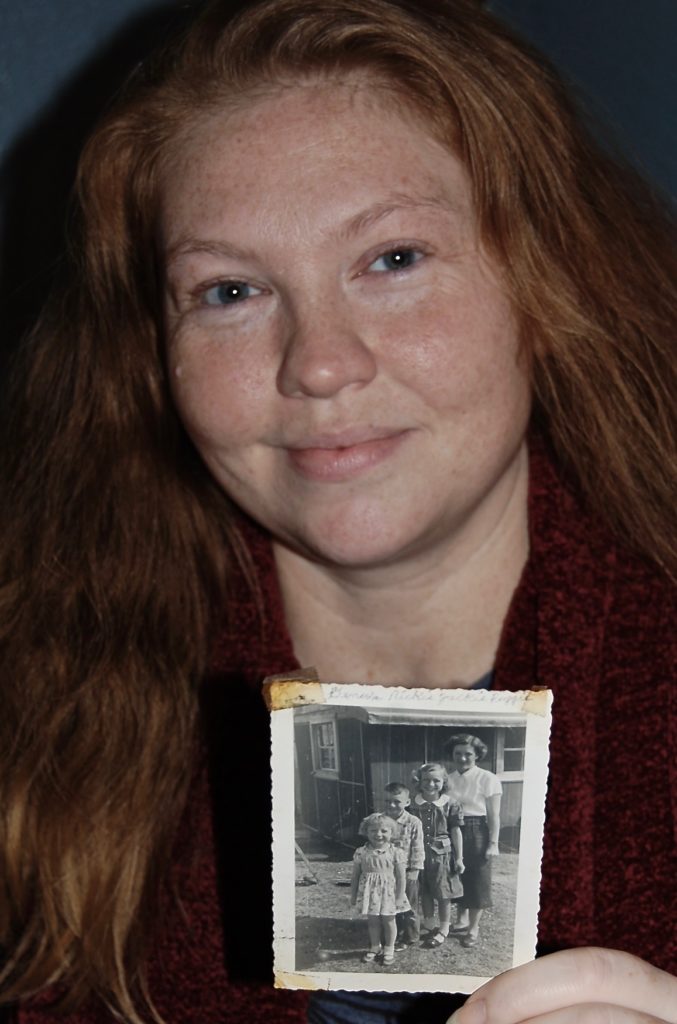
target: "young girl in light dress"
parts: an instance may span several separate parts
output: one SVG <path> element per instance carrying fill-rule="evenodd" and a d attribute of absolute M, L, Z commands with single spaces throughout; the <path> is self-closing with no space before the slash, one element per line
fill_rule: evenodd
<path fill-rule="evenodd" d="M 406 857 L 404 852 L 393 846 L 392 839 L 398 836 L 399 826 L 385 813 L 375 813 L 366 817 L 360 825 L 359 834 L 367 837 L 367 843 L 355 851 L 353 859 L 353 870 L 351 886 L 351 904 L 354 909 L 359 905 L 361 913 L 367 916 L 370 944 L 370 950 L 361 958 L 365 964 L 379 960 L 385 965 L 393 964 L 396 935 L 396 924 L 395 915 L 411 908 L 405 893 L 406 877 Z"/>

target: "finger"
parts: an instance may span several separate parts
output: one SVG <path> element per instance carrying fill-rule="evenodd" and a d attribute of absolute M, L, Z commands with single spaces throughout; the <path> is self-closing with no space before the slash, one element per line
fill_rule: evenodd
<path fill-rule="evenodd" d="M 608 1004 L 590 1003 L 571 1007 L 567 1007 L 531 1018 L 519 1024 L 666 1024 L 666 1022 L 654 1016 L 638 1011 Z"/>
<path fill-rule="evenodd" d="M 452 1019 L 454 1024 L 518 1024 L 568 1008 L 597 1003 L 626 1009 L 671 1024 L 677 1024 L 677 979 L 637 958 L 626 953 L 598 948 L 587 948 L 562 951 L 505 972 L 477 990 Z"/>

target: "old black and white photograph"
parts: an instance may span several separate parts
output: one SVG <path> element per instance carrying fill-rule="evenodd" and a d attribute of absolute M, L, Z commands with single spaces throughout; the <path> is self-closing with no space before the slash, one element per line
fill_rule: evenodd
<path fill-rule="evenodd" d="M 450 988 L 468 993 L 493 976 L 534 957 L 546 778 L 550 699 L 548 692 L 510 693 L 458 690 L 431 690 L 317 683 L 298 688 L 273 711 L 273 767 L 275 966 L 277 983 L 295 987 L 428 991 Z"/>

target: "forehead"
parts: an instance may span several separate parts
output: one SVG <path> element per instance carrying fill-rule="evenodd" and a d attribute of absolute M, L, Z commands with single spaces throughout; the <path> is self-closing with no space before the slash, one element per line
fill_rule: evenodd
<path fill-rule="evenodd" d="M 431 778 L 440 780 L 444 780 L 444 771 L 441 769 L 430 769 L 423 772 L 421 778 Z"/>
<path fill-rule="evenodd" d="M 272 232 L 278 227 L 302 231 L 309 224 L 321 228 L 381 196 L 384 204 L 394 197 L 431 206 L 438 204 L 467 217 L 471 214 L 470 190 L 465 170 L 453 153 L 434 136 L 431 126 L 385 83 L 359 75 L 343 81 L 311 80 L 282 87 L 280 91 L 258 93 L 202 114 L 177 136 L 165 155 L 161 180 L 162 221 L 165 238 L 170 246 L 185 233 L 226 230 Z"/>

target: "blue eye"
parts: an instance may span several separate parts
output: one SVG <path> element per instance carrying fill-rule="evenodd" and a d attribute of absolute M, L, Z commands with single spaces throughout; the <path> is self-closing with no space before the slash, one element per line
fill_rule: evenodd
<path fill-rule="evenodd" d="M 204 291 L 202 298 L 203 304 L 211 306 L 220 306 L 237 304 L 260 293 L 260 290 L 243 281 L 228 281 L 219 283 Z"/>
<path fill-rule="evenodd" d="M 368 270 L 379 272 L 404 270 L 412 266 L 421 259 L 423 255 L 420 251 L 409 248 L 398 248 L 383 254 L 371 263 Z"/>

